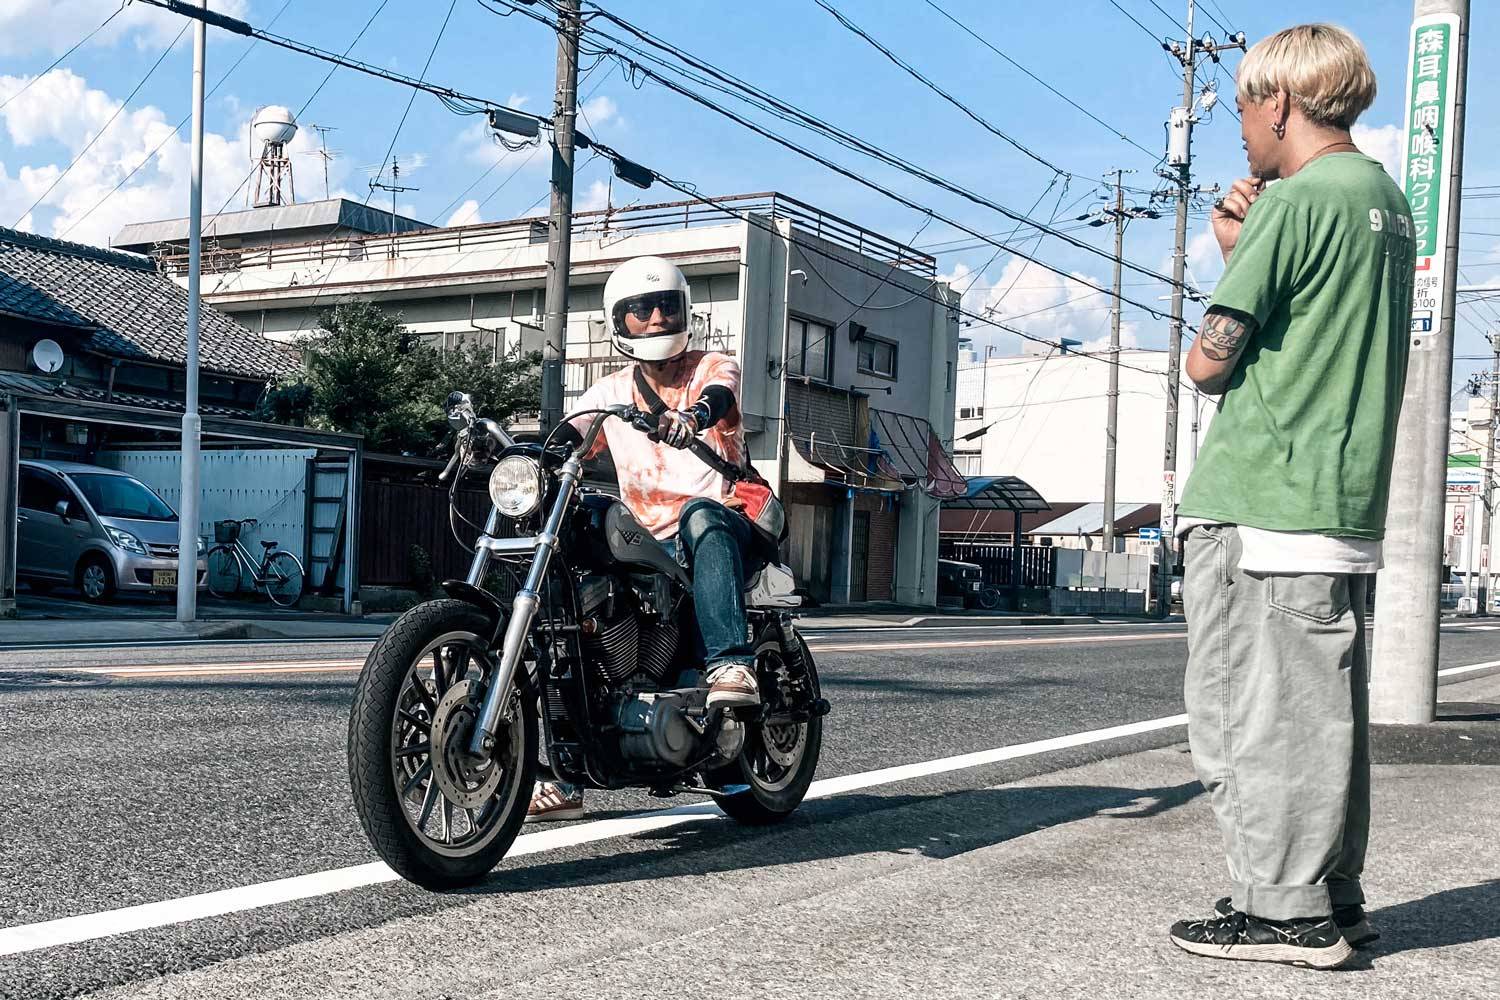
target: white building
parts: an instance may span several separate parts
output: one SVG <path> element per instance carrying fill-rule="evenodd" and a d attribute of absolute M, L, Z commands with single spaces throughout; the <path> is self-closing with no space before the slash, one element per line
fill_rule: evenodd
<path fill-rule="evenodd" d="M 681 267 L 692 283 L 694 346 L 734 353 L 743 370 L 742 406 L 752 457 L 788 505 L 792 561 L 802 583 L 819 599 L 836 603 L 882 600 L 935 605 L 939 494 L 957 478 L 941 447 L 952 436 L 958 331 L 955 301 L 931 256 L 778 193 L 716 199 L 752 221 L 691 201 L 576 214 L 565 353 L 567 400 L 623 362 L 613 354 L 602 310 L 602 284 L 617 263 L 648 253 L 669 258 Z M 204 300 L 270 338 L 292 341 L 315 330 L 320 312 L 340 301 L 369 300 L 400 312 L 407 327 L 440 346 L 473 339 L 498 351 L 541 349 L 548 224 L 539 218 L 391 234 L 338 230 L 294 242 L 274 237 L 285 227 L 277 213 L 334 217 L 297 204 L 221 216 L 218 243 L 204 248 Z M 127 226 L 115 245 L 156 252 L 164 270 L 184 281 L 186 226 L 180 221 Z"/>
<path fill-rule="evenodd" d="M 955 461 L 966 475 L 1012 475 L 1023 479 L 1049 501 L 1078 504 L 1102 502 L 1104 491 L 1109 363 L 1106 356 L 1042 349 L 1042 354 L 981 358 L 959 370 L 954 435 Z M 1120 351 L 1116 484 L 1117 514 L 1162 502 L 1167 352 L 1130 349 Z M 1176 483 L 1185 483 L 1218 401 L 1200 393 L 1183 377 L 1180 383 Z"/>

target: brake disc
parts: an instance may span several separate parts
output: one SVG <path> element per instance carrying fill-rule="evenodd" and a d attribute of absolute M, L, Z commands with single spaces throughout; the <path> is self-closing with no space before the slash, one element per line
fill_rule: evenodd
<path fill-rule="evenodd" d="M 474 758 L 468 750 L 479 708 L 477 700 L 470 701 L 470 680 L 461 680 L 450 687 L 434 710 L 431 731 L 431 758 L 435 780 L 449 802 L 467 809 L 478 808 L 493 795 L 503 777 L 504 769 L 494 758 Z"/>

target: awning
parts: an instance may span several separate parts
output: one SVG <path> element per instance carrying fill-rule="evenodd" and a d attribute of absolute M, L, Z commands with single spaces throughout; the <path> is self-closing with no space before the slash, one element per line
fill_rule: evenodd
<path fill-rule="evenodd" d="M 1010 476 L 968 478 L 962 495 L 944 500 L 944 508 L 949 509 L 986 510 L 1007 510 L 1015 512 L 1033 512 L 1050 510 L 1051 506 L 1035 489 L 1019 477 Z"/>
<path fill-rule="evenodd" d="M 957 470 L 927 419 L 876 409 L 870 409 L 871 449 L 881 451 L 887 460 L 888 472 L 894 472 L 905 482 L 936 498 L 945 499 L 963 496 L 967 488 L 966 478 Z"/>
<path fill-rule="evenodd" d="M 857 448 L 842 444 L 833 435 L 810 432 L 803 435 L 792 435 L 788 467 L 788 480 L 792 482 L 833 482 L 850 488 L 895 492 L 904 491 L 906 484 L 890 463 L 884 452 L 867 448 Z"/>

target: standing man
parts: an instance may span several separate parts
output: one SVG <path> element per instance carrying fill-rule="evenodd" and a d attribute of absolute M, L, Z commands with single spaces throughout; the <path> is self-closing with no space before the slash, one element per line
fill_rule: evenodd
<path fill-rule="evenodd" d="M 1178 531 L 1185 536 L 1185 606 L 1189 635 L 1186 699 L 1192 757 L 1217 817 L 1234 890 L 1211 919 L 1178 922 L 1170 930 L 1175 945 L 1210 957 L 1336 967 L 1376 935 L 1364 917 L 1361 881 L 1369 822 L 1368 691 L 1365 616 L 1369 575 L 1379 568 L 1395 437 L 1406 369 L 1414 263 L 1413 225 L 1405 197 L 1380 164 L 1356 149 L 1349 130 L 1374 99 L 1377 84 L 1361 44 L 1342 28 L 1317 24 L 1288 28 L 1254 45 L 1240 64 L 1236 90 L 1250 172 L 1213 211 L 1213 230 L 1228 263 L 1185 367 L 1195 385 L 1223 399 L 1183 494 Z"/>

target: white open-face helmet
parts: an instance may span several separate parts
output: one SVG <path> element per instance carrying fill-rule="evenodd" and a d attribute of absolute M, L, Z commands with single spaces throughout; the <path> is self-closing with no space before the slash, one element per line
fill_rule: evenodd
<path fill-rule="evenodd" d="M 681 270 L 667 260 L 652 255 L 630 260 L 615 269 L 606 282 L 603 293 L 603 304 L 615 348 L 625 356 L 636 360 L 658 362 L 668 361 L 684 353 L 688 348 L 691 299 L 689 284 Z M 662 322 L 657 330 L 633 335 L 624 321 L 630 313 L 642 324 L 648 323 L 659 310 Z"/>

